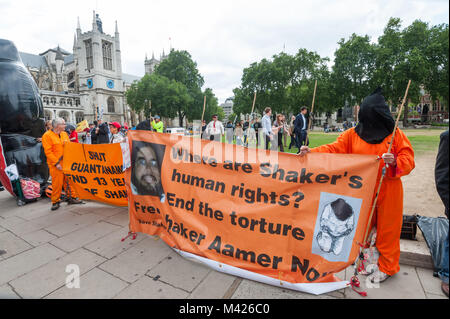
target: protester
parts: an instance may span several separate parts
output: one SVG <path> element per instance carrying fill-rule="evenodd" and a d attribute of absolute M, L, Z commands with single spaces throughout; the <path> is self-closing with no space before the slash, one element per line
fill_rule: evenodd
<path fill-rule="evenodd" d="M 249 124 L 249 126 L 247 130 L 247 140 L 245 144 L 245 145 L 247 148 L 249 144 L 255 144 L 257 148 L 257 136 L 255 128 L 256 121 L 253 119 L 252 119 Z"/>
<path fill-rule="evenodd" d="M 103 124 L 101 119 L 99 119 L 98 122 L 98 126 L 96 130 L 97 140 L 97 144 L 108 144 L 110 140 L 109 135 L 110 131 L 109 133 L 108 125 L 106 122 L 104 123 Z"/>
<path fill-rule="evenodd" d="M 281 119 L 283 123 L 283 142 L 284 147 L 287 147 L 287 137 L 290 136 L 289 129 L 288 124 L 287 126 L 286 116 L 283 114 Z"/>
<path fill-rule="evenodd" d="M 98 139 L 97 130 L 98 126 L 98 122 L 94 120 L 93 125 L 90 129 L 91 143 L 92 144 L 98 144 L 97 139 Z"/>
<path fill-rule="evenodd" d="M 256 143 L 256 148 L 258 148 L 259 142 L 259 131 L 262 127 L 262 125 L 258 118 L 256 118 L 254 123 L 253 125 L 254 131 L 255 129 Z"/>
<path fill-rule="evenodd" d="M 93 144 L 92 141 L 92 133 L 91 133 L 94 128 L 94 124 L 92 123 L 90 123 L 88 128 L 84 131 L 86 131 L 85 138 L 86 136 L 85 141 L 85 143 L 88 144 Z"/>
<path fill-rule="evenodd" d="M 234 135 L 233 128 L 234 130 L 233 125 L 231 121 L 228 121 L 225 128 L 225 138 L 227 142 L 227 143 L 231 144 L 233 143 Z"/>
<path fill-rule="evenodd" d="M 291 138 L 290 139 L 289 150 L 291 149 L 293 145 L 296 145 L 296 140 L 294 131 L 295 127 L 295 118 L 297 118 L 293 115 L 292 117 L 291 115 L 291 121 L 289 127 L 289 133 Z"/>
<path fill-rule="evenodd" d="M 243 145 L 244 138 L 244 134 L 241 121 L 236 124 L 235 132 L 236 140 L 236 145 Z"/>
<path fill-rule="evenodd" d="M 153 129 L 151 123 L 151 119 L 147 119 L 142 121 L 136 125 L 136 130 L 147 130 L 152 131 Z"/>
<path fill-rule="evenodd" d="M 406 136 L 401 130 L 397 129 L 391 153 L 387 153 L 391 139 L 395 123 L 379 87 L 375 92 L 364 99 L 359 112 L 359 124 L 354 128 L 349 129 L 342 133 L 334 143 L 324 145 L 311 149 L 307 146 L 302 146 L 300 154 L 302 156 L 309 152 L 379 155 L 384 160 L 379 163 L 379 170 L 376 186 L 379 182 L 383 167 L 387 165 L 386 176 L 383 181 L 377 202 L 371 226 L 376 225 L 377 236 L 376 241 L 376 247 L 379 251 L 378 268 L 368 277 L 373 282 L 382 282 L 397 273 L 400 269 L 399 261 L 400 255 L 400 239 L 403 217 L 403 189 L 400 177 L 407 175 L 415 168 L 414 152 L 410 142 Z"/>
<path fill-rule="evenodd" d="M 45 131 L 51 130 L 52 128 L 52 122 L 51 120 L 47 120 L 45 123 Z"/>
<path fill-rule="evenodd" d="M 218 117 L 217 115 L 213 115 L 212 117 L 212 121 L 209 122 L 207 126 L 205 131 L 210 138 L 210 140 L 221 141 L 221 136 L 224 135 L 224 129 L 223 125 L 221 121 L 218 121 Z"/>
<path fill-rule="evenodd" d="M 151 125 L 154 131 L 158 132 L 163 133 L 164 127 L 163 123 L 158 115 L 156 115 L 155 117 L 154 115 L 154 119 L 151 123 Z"/>
<path fill-rule="evenodd" d="M 205 133 L 206 127 L 207 127 L 206 122 L 204 119 L 202 122 L 202 130 L 201 135 L 202 133 L 202 139 L 207 139 L 207 137 Z"/>
<path fill-rule="evenodd" d="M 64 144 L 69 142 L 69 138 L 66 132 L 64 131 L 65 127 L 65 121 L 61 118 L 55 118 L 52 123 L 52 129 L 47 131 L 42 138 L 42 143 L 47 160 L 52 182 L 52 190 L 51 199 L 52 203 L 51 210 L 57 210 L 60 206 L 60 199 L 63 186 L 66 188 L 66 192 L 70 197 L 68 204 L 80 204 L 82 202 L 76 198 L 76 194 L 73 190 L 69 190 L 66 184 L 67 181 L 62 170 L 63 160 L 63 150 Z"/>
<path fill-rule="evenodd" d="M 307 135 L 308 121 L 305 116 L 307 112 L 308 108 L 304 106 L 300 108 L 300 112 L 296 117 L 295 121 L 294 122 L 294 130 L 295 138 L 298 149 L 297 155 L 298 154 L 300 153 L 300 149 L 302 145 L 308 145 L 307 140 Z"/>
<path fill-rule="evenodd" d="M 243 126 L 244 140 L 244 145 L 247 146 L 248 144 L 248 133 L 250 125 L 248 118 L 245 122 L 243 122 L 242 128 Z"/>
<path fill-rule="evenodd" d="M 263 117 L 261 122 L 264 136 L 265 138 L 265 149 L 268 150 L 269 148 L 269 143 L 270 141 L 273 145 L 274 144 L 274 134 L 278 134 L 278 128 L 276 128 L 272 127 L 271 120 L 272 112 L 270 107 L 266 107 L 264 112 L 265 114 Z M 277 143 L 276 139 L 275 143 Z"/>
<path fill-rule="evenodd" d="M 448 207 L 449 209 L 449 131 L 447 130 L 441 134 L 439 149 L 436 160 L 435 171 L 435 180 L 437 191 L 445 207 L 445 214 L 449 219 Z M 440 270 L 438 274 L 442 281 L 441 284 L 441 288 L 447 297 L 449 296 L 449 236 L 448 233 L 443 246 L 443 269 Z"/>
<path fill-rule="evenodd" d="M 70 132 L 69 138 L 70 142 L 79 143 L 78 138 L 78 133 L 75 128 L 71 128 L 73 127 L 69 128 L 69 132 Z"/>
<path fill-rule="evenodd" d="M 283 116 L 282 114 L 278 114 L 276 117 L 276 122 L 275 120 L 274 126 L 278 128 L 277 138 L 278 144 L 278 146 L 281 152 L 284 152 L 283 138 L 284 132 L 285 131 L 284 128 Z"/>
<path fill-rule="evenodd" d="M 114 143 L 120 143 L 125 141 L 125 139 L 124 135 L 120 132 L 121 126 L 118 122 L 112 122 L 109 124 L 109 128 L 112 135 L 110 142 L 111 144 Z"/>

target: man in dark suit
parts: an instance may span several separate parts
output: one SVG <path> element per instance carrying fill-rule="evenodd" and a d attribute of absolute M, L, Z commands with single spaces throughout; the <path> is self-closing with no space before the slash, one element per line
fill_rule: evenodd
<path fill-rule="evenodd" d="M 308 118 L 307 120 L 306 115 L 308 110 L 307 107 L 303 106 L 302 108 L 301 106 L 300 112 L 296 117 L 294 121 L 294 131 L 296 142 L 296 146 L 297 146 L 299 150 L 297 154 L 300 152 L 300 149 L 302 145 L 308 145 L 307 138 Z"/>
<path fill-rule="evenodd" d="M 445 213 L 448 219 L 449 193 L 449 131 L 447 130 L 441 134 L 440 138 L 440 142 L 439 149 L 436 160 L 435 171 L 435 180 L 437 191 L 440 197 L 443 202 L 445 209 Z M 443 258 L 443 268 L 439 272 L 439 276 L 442 280 L 441 287 L 443 291 L 448 298 L 449 294 L 449 271 L 448 267 L 449 257 L 449 237 L 448 233 L 446 239 L 444 243 Z"/>
<path fill-rule="evenodd" d="M 96 129 L 97 139 L 97 144 L 108 144 L 110 139 L 109 138 L 109 127 L 107 122 L 103 123 L 102 124 L 102 120 L 98 120 L 98 128 Z"/>

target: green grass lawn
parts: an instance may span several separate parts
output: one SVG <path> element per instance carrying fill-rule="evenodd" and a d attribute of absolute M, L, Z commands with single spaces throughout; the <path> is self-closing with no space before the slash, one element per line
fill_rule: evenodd
<path fill-rule="evenodd" d="M 415 155 L 421 155 L 425 153 L 432 152 L 437 152 L 439 144 L 440 138 L 440 134 L 449 127 L 444 127 L 441 129 L 425 129 L 417 130 L 413 129 L 405 130 L 404 131 L 411 143 L 414 149 Z M 309 147 L 316 147 L 321 145 L 328 144 L 334 142 L 341 133 L 335 132 L 330 133 L 318 132 L 310 132 L 309 135 L 310 143 Z M 295 153 L 299 150 L 295 147 L 290 150 L 285 146 L 285 152 Z M 288 135 L 287 142 L 288 147 L 290 143 L 290 138 Z M 222 137 L 222 142 L 224 142 L 226 138 Z"/>

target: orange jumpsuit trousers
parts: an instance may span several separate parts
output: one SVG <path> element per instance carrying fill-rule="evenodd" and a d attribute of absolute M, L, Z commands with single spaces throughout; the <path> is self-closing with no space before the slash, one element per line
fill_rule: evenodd
<path fill-rule="evenodd" d="M 400 270 L 399 262 L 400 256 L 400 239 L 403 217 L 403 189 L 400 177 L 409 174 L 415 166 L 414 159 L 414 152 L 410 142 L 404 133 L 399 128 L 397 130 L 391 151 L 396 159 L 396 165 L 390 165 L 383 180 L 373 217 L 370 229 L 376 225 L 377 233 L 376 246 L 380 254 L 378 264 L 380 271 L 392 276 Z M 392 134 L 387 137 L 379 144 L 369 144 L 359 137 L 353 128 L 347 130 L 338 137 L 336 141 L 330 144 L 324 145 L 311 149 L 311 152 L 332 153 L 363 154 L 368 154 L 381 156 L 388 151 L 389 144 L 392 137 Z M 375 194 L 381 177 L 382 168 L 385 165 L 383 160 L 380 160 L 379 169 L 375 191 Z"/>
<path fill-rule="evenodd" d="M 62 159 L 64 148 L 64 144 L 69 142 L 69 138 L 66 132 L 61 132 L 59 135 L 52 131 L 53 130 L 48 130 L 42 137 L 42 144 L 47 158 L 47 162 L 49 167 L 49 171 L 52 179 L 52 191 L 51 200 L 53 204 L 60 201 L 61 192 L 63 187 L 66 188 L 66 194 L 68 194 L 67 183 L 66 178 L 62 170 L 58 170 L 56 167 L 56 163 L 63 164 Z M 70 194 L 72 197 L 76 197 L 74 190 L 71 190 Z"/>

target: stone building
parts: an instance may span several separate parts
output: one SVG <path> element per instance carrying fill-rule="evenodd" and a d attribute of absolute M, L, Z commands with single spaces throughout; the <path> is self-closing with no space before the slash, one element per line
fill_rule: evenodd
<path fill-rule="evenodd" d="M 63 117 L 66 121 L 74 124 L 86 119 L 90 122 L 101 117 L 106 122 L 115 121 L 122 123 L 135 124 L 130 117 L 130 110 L 126 103 L 125 92 L 132 82 L 142 77 L 122 73 L 120 38 L 116 21 L 114 35 L 104 34 L 102 23 L 99 15 L 93 12 L 92 31 L 82 32 L 79 19 L 74 37 L 73 54 L 59 47 L 53 48 L 37 55 L 20 52 L 21 59 L 34 78 L 40 90 L 41 96 L 43 101 L 46 119 L 50 120 L 56 117 Z"/>

